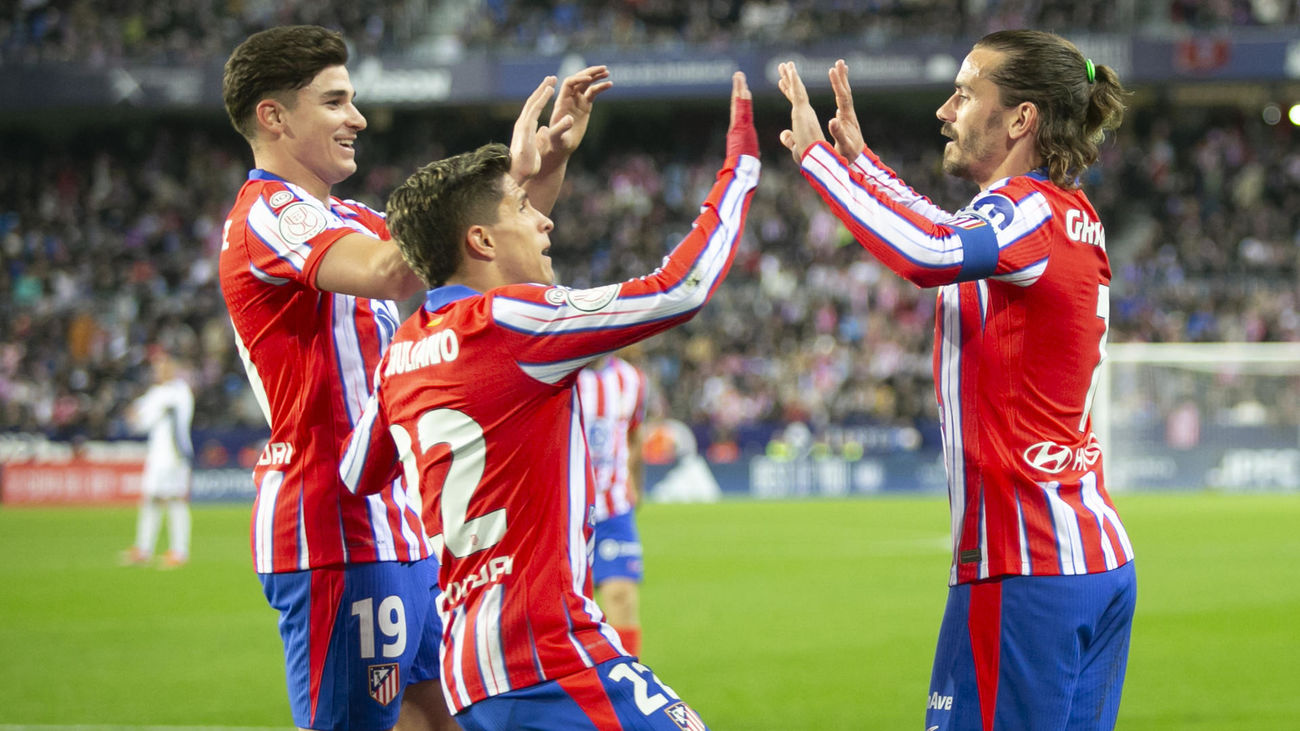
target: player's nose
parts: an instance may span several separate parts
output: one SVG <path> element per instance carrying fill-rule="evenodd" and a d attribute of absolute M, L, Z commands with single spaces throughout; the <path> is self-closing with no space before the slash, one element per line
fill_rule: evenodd
<path fill-rule="evenodd" d="M 351 106 L 352 115 L 350 117 L 348 121 L 348 125 L 358 130 L 363 130 L 368 126 L 368 122 L 362 113 L 355 106 Z"/>

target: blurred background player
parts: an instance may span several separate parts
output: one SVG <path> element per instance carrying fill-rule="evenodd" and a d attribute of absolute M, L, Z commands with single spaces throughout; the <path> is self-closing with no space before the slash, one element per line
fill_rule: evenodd
<path fill-rule="evenodd" d="M 268 602 L 280 612 L 291 708 L 298 727 L 376 731 L 393 727 L 400 714 L 402 728 L 454 728 L 436 681 L 440 622 L 433 607 L 437 579 L 414 488 L 396 479 L 374 495 L 354 496 L 337 479 L 340 448 L 369 394 L 370 377 L 400 320 L 396 303 L 423 288 L 392 242 L 383 215 L 358 202 L 330 197 L 330 188 L 356 171 L 355 142 L 368 123 L 354 104 L 345 43 L 338 33 L 315 26 L 286 26 L 255 33 L 237 47 L 226 63 L 222 92 L 231 122 L 251 145 L 255 164 L 226 222 L 220 261 L 222 287 L 248 377 L 272 433 L 253 475 L 258 488 L 252 523 L 253 556 Z M 603 67 L 593 67 L 567 78 L 553 112 L 562 124 L 538 131 L 535 119 L 554 93 L 554 76 L 543 81 L 525 104 L 529 144 L 544 144 L 546 153 L 528 173 L 528 186 L 548 206 L 555 200 L 569 155 L 582 137 L 592 97 L 602 89 Z"/>
<path fill-rule="evenodd" d="M 340 471 L 350 488 L 366 493 L 390 482 L 399 465 L 425 496 L 425 519 L 442 544 L 443 688 L 465 729 L 700 729 L 705 727 L 693 710 L 630 655 L 593 600 L 588 547 L 594 515 L 594 488 L 575 383 L 582 368 L 603 355 L 689 320 L 706 304 L 731 266 L 759 175 L 758 146 L 744 74 L 734 74 L 726 156 L 690 232 L 653 274 L 584 291 L 553 286 L 549 233 L 553 226 L 508 174 L 512 156 L 495 144 L 425 166 L 392 193 L 387 208 L 393 230 L 410 265 L 432 286 L 424 306 L 402 325 L 380 366 L 378 385 L 350 442 Z"/>
<path fill-rule="evenodd" d="M 600 358 L 579 372 L 577 384 L 586 438 L 595 481 L 593 581 L 597 600 L 608 622 L 617 631 L 624 646 L 631 655 L 640 656 L 639 584 L 643 575 L 642 547 L 635 519 L 635 509 L 642 498 L 644 474 L 641 451 L 641 427 L 645 418 L 647 394 L 647 378 L 640 369 L 621 357 L 610 355 Z M 631 347 L 620 352 L 624 357 L 635 357 Z"/>
<path fill-rule="evenodd" d="M 976 729 L 1109 729 L 1115 724 L 1125 672 L 1136 594 L 1132 547 L 1103 482 L 1101 447 L 1092 432 L 1090 410 L 1108 332 L 1110 270 L 1100 218 L 1078 185 L 1106 131 L 1119 127 L 1125 92 L 1112 68 L 1095 65 L 1060 36 L 1036 31 L 999 31 L 978 40 L 955 76 L 955 91 L 936 113 L 948 142 L 942 159 L 945 173 L 977 183 L 980 191 L 966 208 L 950 214 L 909 188 L 864 145 L 842 60 L 829 71 L 839 110 L 828 126 L 837 146 L 828 146 L 793 62 L 779 65 L 780 88 L 792 105 L 792 127 L 781 134 L 809 182 L 862 245 L 883 263 L 918 286 L 939 287 L 933 365 L 950 496 L 953 555 L 949 594 L 933 669 L 926 720 L 929 731 Z"/>
<path fill-rule="evenodd" d="M 153 348 L 150 358 L 153 384 L 129 407 L 128 420 L 134 430 L 148 434 L 135 543 L 124 555 L 124 562 L 134 564 L 148 563 L 152 558 L 165 511 L 169 534 L 169 548 L 160 561 L 164 568 L 176 568 L 188 562 L 191 530 L 191 518 L 188 500 L 191 482 L 193 454 L 191 431 L 194 409 L 194 397 L 190 385 L 181 373 L 178 362 L 165 349 Z"/>

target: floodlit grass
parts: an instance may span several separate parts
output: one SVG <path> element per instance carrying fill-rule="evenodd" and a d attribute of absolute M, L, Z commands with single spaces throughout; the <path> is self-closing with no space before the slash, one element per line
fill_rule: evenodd
<path fill-rule="evenodd" d="M 797 502 L 736 501 L 713 505 L 648 505 L 641 513 L 648 576 L 643 589 L 644 662 L 694 706 L 715 729 L 904 729 L 921 727 L 933 646 L 946 593 L 948 518 L 944 499 L 931 497 Z M 0 517 L 0 725 L 175 725 L 289 727 L 275 612 L 266 606 L 248 556 L 247 506 L 195 507 L 193 561 L 178 571 L 117 566 L 117 555 L 133 536 L 133 509 L 4 509 Z M 1300 657 L 1300 496 L 1129 495 L 1116 498 L 1138 553 L 1139 610 L 1119 727 L 1136 731 L 1225 731 L 1261 728 L 1300 728 L 1300 709 L 1291 700 Z"/>

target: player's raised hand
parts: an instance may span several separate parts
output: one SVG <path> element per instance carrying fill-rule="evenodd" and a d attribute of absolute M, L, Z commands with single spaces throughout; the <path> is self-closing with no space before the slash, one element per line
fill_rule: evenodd
<path fill-rule="evenodd" d="M 588 67 L 565 78 L 560 88 L 545 135 L 539 134 L 538 142 L 544 158 L 552 158 L 543 161 L 543 166 L 550 162 L 560 162 L 559 158 L 567 159 L 578 146 L 585 135 L 587 129 L 594 100 L 600 94 L 612 87 L 607 66 L 600 65 Z"/>
<path fill-rule="evenodd" d="M 778 87 L 790 102 L 792 106 L 792 121 L 791 128 L 780 132 L 780 142 L 791 151 L 796 163 L 801 162 L 802 153 L 811 145 L 819 141 L 825 141 L 815 111 L 812 109 L 806 88 L 801 79 L 793 62 L 785 62 L 778 65 L 779 75 Z"/>
<path fill-rule="evenodd" d="M 830 82 L 835 95 L 837 110 L 835 116 L 828 121 L 828 129 L 835 142 L 837 152 L 846 159 L 852 161 L 865 149 L 865 143 L 854 107 L 851 89 L 848 79 L 848 71 L 846 63 L 840 58 L 828 72 Z"/>
<path fill-rule="evenodd" d="M 758 158 L 759 152 L 757 134 L 753 122 L 752 95 L 743 72 L 737 71 L 733 75 L 733 85 L 731 97 L 730 122 L 727 137 L 727 156 L 746 155 Z"/>
<path fill-rule="evenodd" d="M 545 132 L 546 128 L 539 129 L 538 124 L 539 116 L 554 93 L 557 77 L 548 75 L 526 100 L 514 126 L 510 145 L 511 159 L 510 176 L 521 184 L 538 173 L 541 167 L 541 155 L 537 141 Z"/>

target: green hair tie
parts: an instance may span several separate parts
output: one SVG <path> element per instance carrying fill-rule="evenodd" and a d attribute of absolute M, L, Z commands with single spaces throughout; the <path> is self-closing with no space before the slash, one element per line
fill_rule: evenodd
<path fill-rule="evenodd" d="M 1087 78 L 1089 84 L 1094 84 L 1096 80 L 1095 66 L 1091 59 L 1085 58 Z"/>

